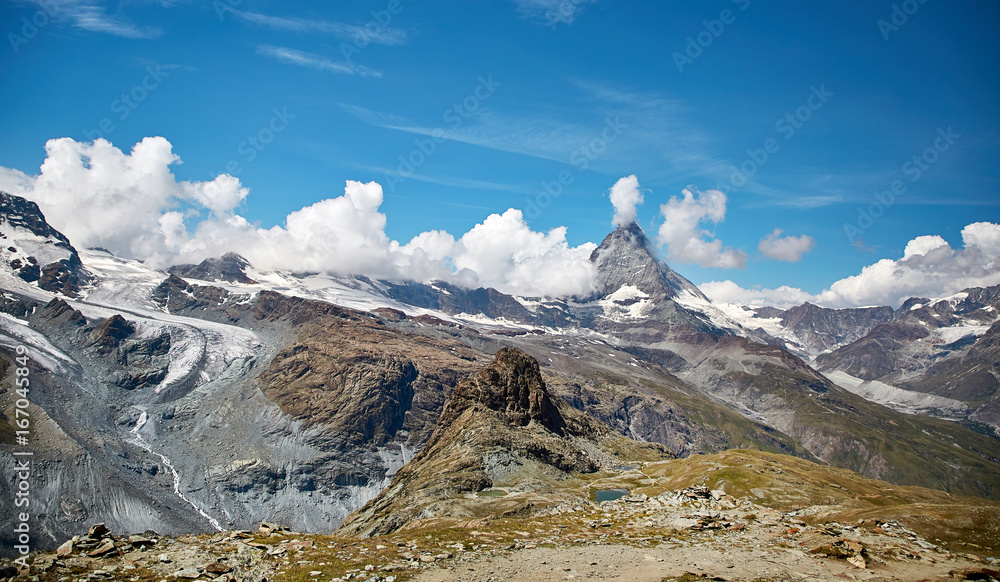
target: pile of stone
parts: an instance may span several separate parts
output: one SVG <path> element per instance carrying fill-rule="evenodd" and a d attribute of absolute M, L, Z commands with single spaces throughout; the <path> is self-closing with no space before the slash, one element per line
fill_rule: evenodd
<path fill-rule="evenodd" d="M 811 550 L 811 553 L 822 555 L 835 558 L 846 559 L 847 562 L 858 568 L 862 569 L 866 568 L 869 557 L 867 548 L 859 541 L 846 538 L 841 538 L 831 543 L 821 545 Z"/>
<path fill-rule="evenodd" d="M 84 554 L 88 557 L 95 558 L 103 558 L 121 554 L 127 551 L 138 550 L 144 551 L 153 547 L 158 541 L 157 533 L 149 531 L 143 534 L 132 535 L 127 538 L 115 538 L 103 522 L 92 526 L 86 535 L 75 536 L 61 545 L 56 552 L 57 556 L 64 557 L 79 554 Z"/>
<path fill-rule="evenodd" d="M 721 490 L 711 490 L 702 485 L 696 485 L 677 491 L 677 495 L 683 498 L 695 500 L 708 500 L 719 501 L 727 494 Z"/>
<path fill-rule="evenodd" d="M 704 511 L 701 511 L 675 519 L 672 524 L 675 529 L 687 529 L 695 531 L 726 529 L 743 529 L 744 525 L 734 523 L 718 512 Z"/>
<path fill-rule="evenodd" d="M 269 536 L 273 534 L 280 535 L 291 533 L 288 527 L 274 523 L 262 522 L 258 529 L 259 533 Z"/>

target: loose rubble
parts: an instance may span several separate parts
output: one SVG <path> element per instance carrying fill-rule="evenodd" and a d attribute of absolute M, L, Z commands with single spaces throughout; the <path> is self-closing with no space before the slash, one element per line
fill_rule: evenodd
<path fill-rule="evenodd" d="M 94 524 L 85 535 L 72 537 L 54 551 L 34 554 L 30 569 L 19 571 L 11 560 L 0 561 L 0 580 L 69 582 L 79 580 L 257 582 L 313 579 L 325 582 L 401 582 L 405 580 L 440 581 L 539 580 L 612 577 L 640 580 L 880 580 L 903 579 L 1000 581 L 1000 572 L 979 556 L 955 554 L 928 541 L 897 522 L 872 520 L 851 524 L 831 522 L 808 524 L 793 513 L 785 513 L 727 495 L 724 491 L 697 486 L 652 496 L 641 494 L 598 503 L 562 503 L 523 520 L 499 517 L 471 520 L 456 529 L 422 531 L 361 540 L 296 533 L 279 524 L 264 522 L 254 531 L 237 531 L 167 538 L 150 531 L 128 536 L 114 536 L 104 524 Z"/>

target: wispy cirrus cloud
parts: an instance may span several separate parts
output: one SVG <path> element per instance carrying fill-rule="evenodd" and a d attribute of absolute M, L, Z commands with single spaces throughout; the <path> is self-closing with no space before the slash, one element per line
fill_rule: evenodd
<path fill-rule="evenodd" d="M 407 174 L 406 179 L 456 188 L 470 190 L 492 191 L 523 194 L 533 194 L 537 192 L 537 188 L 479 180 L 447 175 L 424 175 L 417 173 Z M 378 172 L 386 176 L 399 175 L 398 168 L 394 168 L 359 164 L 357 167 L 365 170 Z M 448 203 L 454 206 L 489 209 L 487 207 Z"/>
<path fill-rule="evenodd" d="M 719 166 L 707 149 L 709 136 L 685 120 L 686 109 L 680 102 L 655 95 L 587 91 L 587 101 L 572 118 L 562 114 L 573 105 L 562 104 L 558 113 L 554 108 L 545 112 L 513 112 L 483 107 L 461 121 L 448 110 L 443 113 L 440 120 L 430 124 L 422 123 L 390 113 L 375 111 L 352 104 L 340 104 L 345 110 L 360 120 L 375 126 L 422 135 L 434 136 L 467 144 L 569 164 L 581 170 L 593 169 L 616 174 L 624 166 L 651 177 L 667 175 L 688 179 L 701 168 Z M 653 160 L 644 167 L 636 167 L 640 160 Z M 580 118 L 593 120 L 588 124 L 575 121 Z"/>
<path fill-rule="evenodd" d="M 556 161 L 566 162 L 569 155 L 586 133 L 585 128 L 577 124 L 563 123 L 546 117 L 522 117 L 482 109 L 476 113 L 475 119 L 466 121 L 458 127 L 449 127 L 448 118 L 439 126 L 423 125 L 403 117 L 388 113 L 380 112 L 354 105 L 341 103 L 343 109 L 360 120 L 375 126 L 421 135 L 432 136 L 501 151 Z"/>
<path fill-rule="evenodd" d="M 371 27 L 357 26 L 340 22 L 317 19 L 297 17 L 281 17 L 241 11 L 233 9 L 231 13 L 245 22 L 274 29 L 296 32 L 329 34 L 343 40 L 354 41 L 362 40 L 366 44 L 370 43 L 375 44 L 393 46 L 406 45 L 409 39 L 407 33 L 401 29 L 383 26 Z"/>
<path fill-rule="evenodd" d="M 297 65 L 340 74 L 348 74 L 369 77 L 381 77 L 381 73 L 366 67 L 348 62 L 337 62 L 318 54 L 306 52 L 295 49 L 270 45 L 259 45 L 256 49 L 257 53 L 277 60 Z"/>
<path fill-rule="evenodd" d="M 571 24 L 583 10 L 586 5 L 596 2 L 596 0 L 514 0 L 519 14 L 526 19 L 535 21 L 553 27 L 557 24 Z"/>
<path fill-rule="evenodd" d="M 150 39 L 157 38 L 163 33 L 159 28 L 135 25 L 122 16 L 107 13 L 105 8 L 96 3 L 79 0 L 29 0 L 33 4 L 38 6 L 52 19 L 57 22 L 67 23 L 74 27 L 92 32 L 102 33 L 125 38 L 140 39 Z"/>

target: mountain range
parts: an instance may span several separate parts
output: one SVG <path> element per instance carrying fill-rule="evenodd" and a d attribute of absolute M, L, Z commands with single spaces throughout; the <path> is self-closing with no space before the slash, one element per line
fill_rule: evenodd
<path fill-rule="evenodd" d="M 912 298 L 898 308 L 831 309 L 808 304 L 788 309 L 716 304 L 659 258 L 642 229 L 634 223 L 614 229 L 591 255 L 600 286 L 588 296 L 568 298 L 518 297 L 489 288 L 469 289 L 444 281 L 389 281 L 360 276 L 259 270 L 235 253 L 161 271 L 101 249 L 79 249 L 47 223 L 37 204 L 0 192 L 0 366 L 0 448 L 6 456 L 27 446 L 34 454 L 32 500 L 40 544 L 54 546 L 99 520 L 115 531 L 184 533 L 249 527 L 261 521 L 277 521 L 299 531 L 329 533 L 340 527 L 352 536 L 385 533 L 446 514 L 478 515 L 465 496 L 501 486 L 536 495 L 525 507 L 542 508 L 550 485 L 566 477 L 674 458 L 745 448 L 786 455 L 893 483 L 994 500 L 1000 499 L 1000 343 L 1000 287 L 970 289 L 948 298 Z M 28 445 L 18 445 L 10 420 L 15 416 L 14 370 L 18 346 L 29 348 L 31 437 Z M 0 541 L 10 549 L 14 507 L 0 507 Z M 3 480 L 0 496 L 13 498 L 12 483 Z"/>

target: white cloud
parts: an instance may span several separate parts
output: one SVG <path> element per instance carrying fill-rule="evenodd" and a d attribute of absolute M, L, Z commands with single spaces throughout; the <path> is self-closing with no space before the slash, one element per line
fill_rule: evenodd
<path fill-rule="evenodd" d="M 570 248 L 565 238 L 566 227 L 557 227 L 546 233 L 532 231 L 526 223 L 520 210 L 510 209 L 500 215 L 494 214 L 462 236 L 457 244 L 458 248 L 453 257 L 455 266 L 477 274 L 479 284 L 523 295 L 563 296 L 587 293 L 595 289 L 596 274 L 589 258 L 596 246 L 593 242 Z"/>
<path fill-rule="evenodd" d="M 863 268 L 859 274 L 836 281 L 827 289 L 814 296 L 798 288 L 784 287 L 777 289 L 744 289 L 732 281 L 712 282 L 701 285 L 701 290 L 713 300 L 756 305 L 772 305 L 786 307 L 808 301 L 828 307 L 855 307 L 875 305 L 886 305 L 897 307 L 909 297 L 944 297 L 970 287 L 982 287 L 1000 284 L 1000 224 L 980 222 L 967 225 L 962 231 L 963 249 L 953 249 L 942 237 L 934 235 L 916 237 L 907 244 L 903 257 L 897 260 L 885 258 Z"/>
<path fill-rule="evenodd" d="M 184 197 L 199 204 L 209 210 L 218 213 L 230 212 L 240 205 L 249 193 L 248 189 L 242 186 L 238 179 L 230 175 L 226 174 L 217 176 L 214 180 L 207 182 L 182 182 L 182 189 Z"/>
<path fill-rule="evenodd" d="M 147 137 L 137 144 L 126 154 L 103 139 L 84 144 L 64 137 L 46 143 L 47 156 L 37 177 L 0 167 L 0 188 L 36 201 L 50 223 L 79 247 L 101 246 L 120 256 L 145 259 L 154 268 L 200 260 L 234 250 L 260 268 L 421 280 L 444 279 L 471 286 L 492 286 L 502 291 L 526 295 L 565 296 L 589 293 L 594 287 L 595 276 L 589 257 L 596 245 L 568 246 L 564 226 L 543 233 L 531 230 L 518 209 L 492 215 L 457 239 L 445 231 L 422 232 L 403 245 L 385 234 L 387 219 L 379 210 L 384 198 L 380 184 L 348 181 L 342 195 L 320 201 L 289 214 L 282 225 L 265 229 L 252 225 L 235 211 L 246 201 L 249 191 L 235 178 L 226 174 L 205 182 L 178 182 L 169 167 L 181 161 L 163 137 Z"/>
<path fill-rule="evenodd" d="M 257 53 L 272 58 L 297 65 L 340 74 L 349 74 L 370 77 L 381 77 L 381 73 L 357 64 L 346 62 L 335 62 L 323 56 L 290 48 L 270 45 L 259 45 L 256 49 Z"/>
<path fill-rule="evenodd" d="M 699 285 L 699 289 L 714 302 L 721 303 L 732 303 L 750 306 L 772 306 L 782 308 L 787 308 L 796 306 L 806 302 L 814 302 L 816 297 L 800 289 L 788 286 L 782 286 L 776 289 L 757 288 L 747 289 L 741 287 L 731 280 L 708 282 Z"/>
<path fill-rule="evenodd" d="M 582 11 L 584 6 L 597 0 L 513 0 L 517 5 L 518 11 L 523 18 L 540 22 L 549 26 L 554 26 L 558 24 L 571 24 Z"/>
<path fill-rule="evenodd" d="M 815 240 L 809 235 L 795 236 L 782 236 L 782 229 L 775 229 L 772 233 L 763 238 L 759 243 L 758 248 L 765 256 L 779 260 L 791 262 L 798 262 L 804 254 L 810 251 L 815 245 Z"/>
<path fill-rule="evenodd" d="M 939 248 L 948 246 L 948 243 L 941 237 L 937 235 L 923 235 L 911 240 L 906 246 L 904 250 L 904 259 L 913 257 L 926 255 L 930 252 Z"/>
<path fill-rule="evenodd" d="M 616 227 L 629 225 L 637 219 L 637 206 L 643 203 L 643 195 L 639 189 L 639 184 L 636 176 L 632 175 L 618 180 L 610 190 L 610 199 L 614 207 L 615 212 L 612 223 Z"/>
<path fill-rule="evenodd" d="M 131 23 L 123 17 L 116 15 L 109 15 L 103 7 L 95 3 L 81 0 L 30 0 L 56 22 L 67 22 L 74 27 L 93 32 L 98 32 L 126 38 L 145 39 L 157 38 L 162 34 L 158 28 L 138 26 Z"/>
<path fill-rule="evenodd" d="M 49 140 L 46 144 L 46 157 L 38 177 L 24 176 L 20 184 L 10 189 L 37 202 L 48 220 L 71 239 L 72 243 L 83 247 L 99 246 L 130 256 L 147 256 L 160 250 L 158 242 L 160 213 L 186 197 L 183 185 L 177 182 L 168 167 L 178 161 L 165 138 L 153 137 L 144 139 L 134 146 L 130 154 L 126 154 L 103 139 L 88 143 L 77 142 L 69 138 Z"/>
<path fill-rule="evenodd" d="M 279 17 L 231 9 L 227 11 L 247 22 L 279 30 L 307 33 L 313 32 L 332 35 L 344 40 L 353 42 L 362 47 L 368 44 L 393 45 L 405 45 L 408 41 L 408 36 L 403 30 L 385 26 L 356 26 L 339 22 L 308 18 L 292 17 Z"/>
<path fill-rule="evenodd" d="M 662 205 L 660 210 L 665 222 L 660 226 L 657 239 L 660 244 L 666 246 L 668 259 L 680 263 L 694 263 L 703 267 L 740 268 L 744 267 L 746 256 L 744 252 L 728 248 L 724 248 L 720 240 L 712 238 L 713 234 L 709 231 L 700 229 L 700 224 L 705 221 L 717 224 L 725 219 L 727 196 L 719 190 L 710 190 L 703 192 L 696 192 L 689 188 L 682 190 L 682 197 L 671 197 L 667 203 Z"/>

